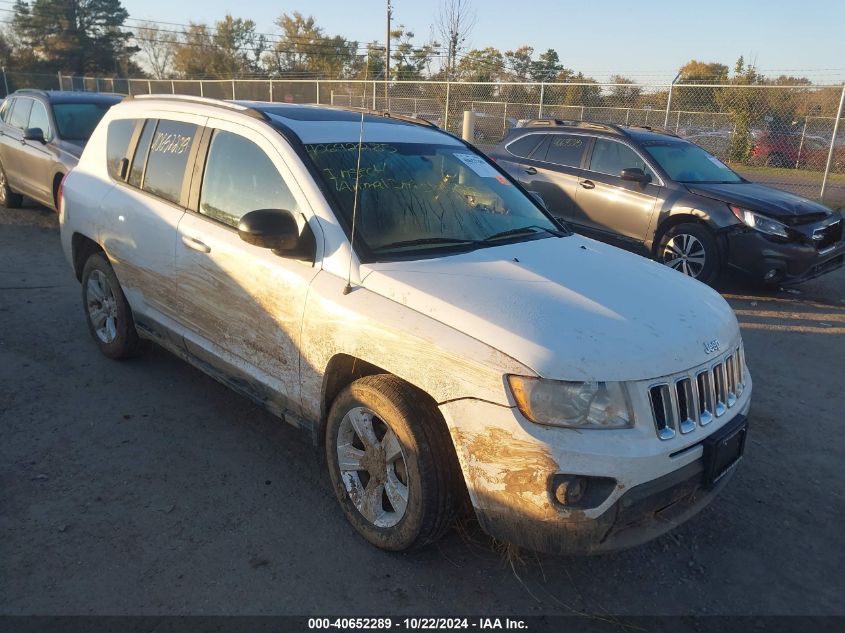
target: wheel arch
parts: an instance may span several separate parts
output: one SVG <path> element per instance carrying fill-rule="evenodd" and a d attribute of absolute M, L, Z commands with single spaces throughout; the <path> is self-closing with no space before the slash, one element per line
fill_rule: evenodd
<path fill-rule="evenodd" d="M 57 171 L 54 175 L 52 181 L 52 186 L 51 190 L 54 209 L 58 211 L 58 196 L 59 188 L 67 173 L 61 171 Z"/>
<path fill-rule="evenodd" d="M 97 242 L 81 233 L 77 233 L 72 234 L 71 243 L 73 268 L 77 280 L 81 282 L 83 269 L 88 258 L 93 254 L 99 252 L 104 252 L 102 248 Z"/>
<path fill-rule="evenodd" d="M 650 248 L 652 256 L 656 256 L 661 241 L 668 231 L 675 226 L 686 223 L 692 223 L 699 224 L 709 230 L 716 236 L 717 232 L 713 230 L 708 221 L 711 217 L 703 212 L 693 209 L 671 215 L 664 219 L 657 227 L 654 234 Z"/>

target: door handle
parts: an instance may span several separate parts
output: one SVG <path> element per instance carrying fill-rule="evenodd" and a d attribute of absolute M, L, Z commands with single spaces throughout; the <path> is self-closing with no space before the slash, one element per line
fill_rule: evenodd
<path fill-rule="evenodd" d="M 583 188 L 587 189 L 591 189 L 595 188 L 595 183 L 590 180 L 584 180 L 579 183 Z"/>
<path fill-rule="evenodd" d="M 533 175 L 537 174 L 537 170 L 533 167 L 528 167 L 523 170 L 526 174 Z"/>
<path fill-rule="evenodd" d="M 197 239 L 185 235 L 181 235 L 181 239 L 184 245 L 193 250 L 204 253 L 211 253 L 211 248 L 203 242 Z"/>

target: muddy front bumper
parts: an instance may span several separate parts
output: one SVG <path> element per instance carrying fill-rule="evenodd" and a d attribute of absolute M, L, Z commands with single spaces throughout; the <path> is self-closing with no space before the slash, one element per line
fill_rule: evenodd
<path fill-rule="evenodd" d="M 746 391 L 729 412 L 702 428 L 665 442 L 656 438 L 653 424 L 627 430 L 586 432 L 573 429 L 552 429 L 528 423 L 516 409 L 469 401 L 456 402 L 441 407 L 453 437 L 472 504 L 481 527 L 493 537 L 535 551 L 558 554 L 583 555 L 623 549 L 645 543 L 678 526 L 708 505 L 732 478 L 737 464 L 719 465 L 720 478 L 714 477 L 712 447 L 738 429 L 746 429 L 751 390 L 750 377 Z M 587 493 L 580 503 L 568 503 L 557 494 L 560 480 L 575 476 L 586 480 Z M 599 496 L 587 499 L 594 483 Z"/>

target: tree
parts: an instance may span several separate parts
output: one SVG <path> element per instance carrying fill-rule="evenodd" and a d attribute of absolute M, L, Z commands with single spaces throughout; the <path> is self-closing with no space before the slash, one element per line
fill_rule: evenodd
<path fill-rule="evenodd" d="M 173 71 L 173 64 L 174 56 L 179 39 L 176 33 L 160 29 L 151 23 L 142 23 L 135 30 L 134 40 L 137 46 L 145 64 L 151 72 L 152 78 L 161 79 L 170 77 Z"/>
<path fill-rule="evenodd" d="M 312 16 L 305 17 L 298 11 L 291 14 L 283 14 L 276 20 L 276 24 L 282 31 L 282 37 L 265 57 L 265 64 L 271 72 L 277 75 L 288 75 L 339 78 L 355 72 L 359 65 L 357 58 L 358 42 L 347 40 L 341 36 L 327 36 Z"/>
<path fill-rule="evenodd" d="M 261 70 L 259 65 L 261 56 L 266 49 L 266 39 L 255 32 L 255 22 L 227 15 L 224 19 L 217 22 L 213 29 L 206 24 L 190 23 L 176 47 L 173 57 L 173 68 L 182 77 L 203 77 L 207 76 L 223 78 L 252 74 Z"/>
<path fill-rule="evenodd" d="M 725 84 L 728 80 L 729 69 L 726 65 L 716 62 L 704 62 L 693 59 L 680 67 L 677 84 L 673 90 L 673 109 L 681 111 L 697 111 L 712 112 L 719 109 L 716 97 L 717 89 L 705 84 Z"/>
<path fill-rule="evenodd" d="M 615 104 L 622 104 L 629 107 L 636 105 L 642 93 L 642 87 L 636 85 L 632 79 L 617 74 L 610 77 L 610 84 L 616 84 L 610 88 L 610 95 L 611 101 Z"/>
<path fill-rule="evenodd" d="M 481 50 L 474 49 L 470 51 L 460 59 L 456 68 L 455 77 L 462 81 L 487 82 L 494 82 L 503 76 L 505 70 L 503 54 L 497 48 L 489 47 Z"/>
<path fill-rule="evenodd" d="M 447 47 L 446 56 L 446 78 L 455 79 L 457 72 L 457 58 L 475 25 L 476 19 L 476 14 L 469 0 L 443 0 L 436 23 L 436 30 Z"/>
<path fill-rule="evenodd" d="M 432 59 L 439 44 L 435 42 L 416 47 L 413 42 L 414 33 L 406 29 L 402 24 L 397 29 L 391 32 L 391 39 L 395 42 L 392 46 L 392 53 L 391 58 L 394 62 L 391 66 L 393 78 L 399 80 L 422 80 L 425 74 L 430 74 L 430 67 Z"/>
<path fill-rule="evenodd" d="M 554 49 L 549 49 L 541 54 L 537 60 L 530 63 L 529 72 L 531 79 L 536 82 L 546 82 L 554 80 L 563 69 L 559 59 L 558 53 Z"/>
<path fill-rule="evenodd" d="M 682 66 L 679 70 L 679 81 L 683 83 L 724 83 L 728 78 L 729 70 L 727 66 L 720 63 L 712 62 L 703 62 L 693 59 Z"/>
<path fill-rule="evenodd" d="M 513 80 L 526 82 L 531 80 L 532 58 L 534 51 L 533 47 L 527 46 L 523 46 L 513 51 L 506 51 L 504 55 L 507 67 Z"/>
<path fill-rule="evenodd" d="M 728 157 L 729 161 L 744 162 L 750 158 L 754 143 L 751 134 L 751 127 L 756 120 L 755 105 L 759 92 L 747 87 L 758 83 L 760 78 L 754 66 L 745 64 L 744 59 L 741 55 L 735 65 L 734 74 L 730 81 L 730 86 L 720 89 L 716 96 L 720 106 L 729 113 L 734 126 L 734 131 L 731 136 L 728 151 Z"/>
<path fill-rule="evenodd" d="M 23 0 L 16 0 L 13 10 L 12 27 L 20 38 L 22 46 L 32 52 L 32 58 L 39 70 L 60 71 L 72 73 L 105 73 L 126 74 L 131 65 L 130 58 L 139 49 L 129 44 L 132 33 L 122 29 L 129 14 L 118 0 L 34 0 L 30 3 Z"/>

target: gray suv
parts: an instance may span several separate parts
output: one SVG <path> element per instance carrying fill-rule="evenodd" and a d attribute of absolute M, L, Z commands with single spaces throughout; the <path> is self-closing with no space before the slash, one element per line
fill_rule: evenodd
<path fill-rule="evenodd" d="M 86 143 L 105 112 L 123 97 L 116 95 L 33 90 L 18 90 L 0 104 L 0 206 L 15 208 L 21 206 L 23 195 L 56 210 L 60 183 L 69 170 L 76 165 Z"/>
<path fill-rule="evenodd" d="M 529 121 L 511 131 L 489 155 L 530 191 L 540 194 L 551 213 L 578 232 L 653 258 L 704 282 L 713 282 L 721 271 L 731 266 L 767 283 L 799 282 L 841 267 L 845 259 L 842 213 L 802 197 L 747 181 L 701 147 L 668 133 L 648 128 L 549 119 Z"/>

